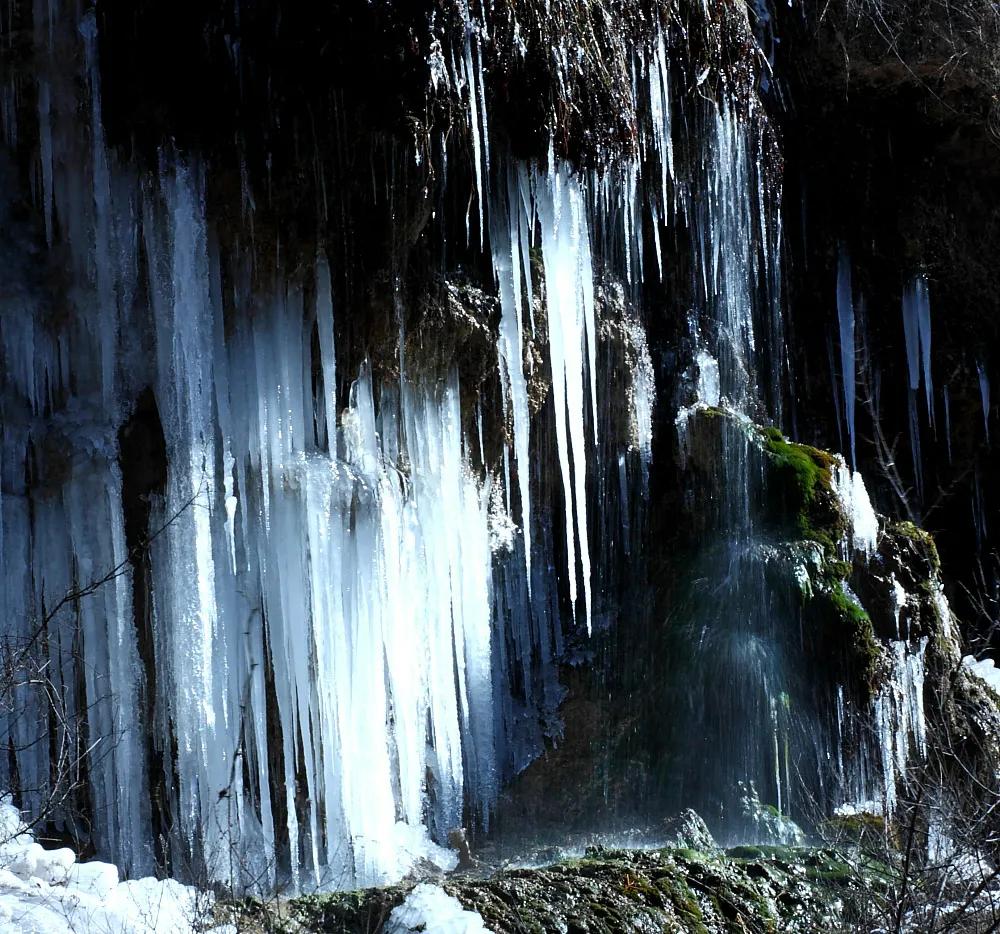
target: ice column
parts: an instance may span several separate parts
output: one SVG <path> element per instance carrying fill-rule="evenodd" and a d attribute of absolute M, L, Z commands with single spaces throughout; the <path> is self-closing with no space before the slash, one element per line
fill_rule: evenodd
<path fill-rule="evenodd" d="M 915 479 L 918 495 L 922 495 L 923 483 L 920 447 L 920 428 L 916 398 L 922 377 L 924 383 L 929 424 L 934 424 L 933 387 L 931 369 L 931 329 L 929 296 L 926 278 L 917 275 L 903 291 L 902 311 L 907 358 L 909 397 L 910 430 Z"/>
<path fill-rule="evenodd" d="M 840 338 L 841 366 L 843 383 L 844 409 L 848 430 L 852 468 L 856 468 L 855 412 L 856 397 L 855 317 L 852 291 L 850 258 L 845 247 L 841 244 L 838 261 L 837 286 L 837 302 Z"/>
<path fill-rule="evenodd" d="M 536 169 L 534 177 L 535 204 L 539 221 L 546 290 L 546 305 L 557 444 L 566 505 L 566 534 L 571 602 L 576 606 L 578 582 L 577 560 L 582 574 L 584 611 L 589 632 L 591 617 L 591 575 L 586 496 L 587 440 L 586 423 L 588 407 L 596 443 L 597 410 L 596 393 L 596 336 L 593 271 L 584 193 L 578 179 L 565 164 L 557 161 L 551 148 L 547 171 Z M 590 387 L 590 405 L 586 407 L 587 383 Z"/>

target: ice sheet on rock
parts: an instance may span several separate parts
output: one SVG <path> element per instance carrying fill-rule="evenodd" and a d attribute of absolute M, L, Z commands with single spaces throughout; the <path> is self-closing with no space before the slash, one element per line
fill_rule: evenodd
<path fill-rule="evenodd" d="M 925 673 L 924 657 L 929 640 L 925 635 L 915 647 L 906 640 L 893 641 L 890 646 L 891 675 L 874 699 L 874 713 L 882 762 L 883 788 L 883 802 L 885 813 L 890 814 L 896 807 L 898 785 L 913 757 L 923 758 L 926 754 L 927 730 L 923 697 Z"/>
<path fill-rule="evenodd" d="M 950 605 L 944 592 L 943 584 L 939 579 L 932 581 L 931 592 L 931 600 L 937 614 L 941 630 L 946 639 L 951 639 L 955 630 L 955 625 Z"/>
<path fill-rule="evenodd" d="M 890 575 L 890 584 L 892 589 L 891 596 L 894 616 L 896 636 L 897 640 L 903 637 L 900 627 L 902 610 L 906 606 L 908 599 L 908 595 L 905 589 L 894 575 Z"/>
<path fill-rule="evenodd" d="M 682 459 L 687 459 L 690 421 L 694 415 L 709 408 L 719 407 L 723 402 L 721 395 L 719 365 L 717 359 L 701 348 L 696 354 L 693 367 L 688 370 L 685 377 L 694 399 L 690 404 L 679 408 L 674 420 Z M 738 419 L 745 418 L 741 413 L 733 412 L 727 404 L 727 411 Z"/>
<path fill-rule="evenodd" d="M 421 931 L 439 934 L 491 934 L 478 912 L 466 910 L 458 899 L 450 895 L 441 887 L 423 882 L 411 890 L 402 904 L 392 910 L 387 927 L 388 934 L 407 934 Z"/>
<path fill-rule="evenodd" d="M 629 321 L 630 341 L 635 353 L 635 360 L 630 371 L 630 384 L 629 391 L 631 406 L 632 434 L 635 446 L 639 453 L 645 483 L 648 478 L 648 472 L 652 459 L 653 437 L 653 409 L 656 396 L 654 370 L 648 347 L 645 330 L 638 320 Z"/>
<path fill-rule="evenodd" d="M 710 407 L 719 406 L 721 399 L 721 388 L 719 370 L 719 364 L 716 358 L 701 349 L 696 355 L 697 378 L 696 389 L 696 400 Z"/>
<path fill-rule="evenodd" d="M 841 456 L 837 454 L 831 477 L 834 492 L 848 521 L 848 534 L 851 547 L 856 551 L 867 556 L 873 554 L 877 546 L 879 530 L 878 518 L 871 503 L 863 478 L 859 471 L 852 471 Z"/>

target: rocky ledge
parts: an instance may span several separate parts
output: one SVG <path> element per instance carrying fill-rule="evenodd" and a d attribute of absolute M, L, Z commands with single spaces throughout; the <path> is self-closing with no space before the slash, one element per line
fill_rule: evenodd
<path fill-rule="evenodd" d="M 726 851 L 680 847 L 634 851 L 594 847 L 581 858 L 570 858 L 544 867 L 504 869 L 486 878 L 458 874 L 442 882 L 439 888 L 464 909 L 463 918 L 447 930 L 470 931 L 486 929 L 495 932 L 560 932 L 582 934 L 617 934 L 624 931 L 712 934 L 716 932 L 869 931 L 880 893 L 888 890 L 889 869 L 881 864 L 837 849 L 818 847 L 737 847 Z M 243 902 L 225 909 L 239 929 L 275 932 L 335 932 L 345 934 L 442 929 L 406 911 L 408 900 L 428 886 L 405 884 L 391 887 L 302 897 L 279 903 Z"/>

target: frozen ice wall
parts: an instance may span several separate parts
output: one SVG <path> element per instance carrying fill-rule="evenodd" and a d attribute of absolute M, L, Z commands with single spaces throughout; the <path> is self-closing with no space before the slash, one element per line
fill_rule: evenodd
<path fill-rule="evenodd" d="M 354 886 L 398 879 L 420 858 L 450 868 L 456 857 L 440 845 L 455 826 L 488 822 L 501 776 L 526 765 L 554 724 L 563 630 L 589 627 L 595 604 L 590 541 L 595 527 L 616 541 L 618 512 L 594 519 L 590 479 L 605 456 L 622 483 L 616 508 L 627 517 L 633 475 L 644 492 L 652 451 L 653 371 L 641 321 L 629 317 L 631 375 L 612 411 L 625 411 L 622 450 L 597 445 L 604 402 L 598 397 L 596 266 L 592 250 L 598 187 L 552 156 L 546 166 L 511 165 L 505 202 L 487 194 L 492 166 L 480 55 L 471 32 L 460 69 L 476 133 L 477 191 L 502 305 L 497 375 L 513 429 L 502 461 L 487 465 L 456 370 L 432 376 L 374 376 L 367 363 L 346 376 L 338 362 L 331 263 L 321 251 L 305 269 L 255 276 L 252 251 L 224 253 L 206 207 L 206 167 L 199 158 L 162 150 L 156 172 L 141 172 L 107 148 L 103 135 L 96 21 L 37 3 L 37 226 L 0 201 L 7 268 L 44 270 L 56 250 L 65 263 L 65 289 L 28 274 L 0 302 L 0 605 L 28 680 L 31 664 L 42 669 L 60 703 L 27 689 L 18 708 L 0 715 L 0 730 L 14 753 L 0 769 L 29 814 L 45 811 L 53 774 L 81 781 L 95 850 L 135 875 L 163 866 L 253 888 Z M 145 393 L 162 439 L 163 480 L 135 494 L 121 446 Z M 525 353 L 540 286 L 528 250 L 539 244 L 544 278 L 544 336 L 554 404 L 538 413 L 529 409 Z M 531 436 L 554 437 L 565 515 L 556 515 Z M 19 182 L 9 155 L 35 139 L 7 121 L 0 170 L 13 200 Z M 67 802 L 52 817 L 67 827 L 80 802 Z M 616 182 L 603 196 L 624 205 L 631 194 Z M 556 536 L 564 538 L 568 569 L 555 568 Z M 125 503 L 147 510 L 138 531 Z"/>
<path fill-rule="evenodd" d="M 287 850 L 295 884 L 353 884 L 397 878 L 420 855 L 448 863 L 452 857 L 430 842 L 428 826 L 441 835 L 462 823 L 465 800 L 487 811 L 495 783 L 491 625 L 490 478 L 472 470 L 465 452 L 457 376 L 438 386 L 375 386 L 363 371 L 339 420 L 326 416 L 332 395 L 311 382 L 315 368 L 333 380 L 331 306 L 324 262 L 316 263 L 320 283 L 307 307 L 301 288 L 290 283 L 273 294 L 240 296 L 255 309 L 224 336 L 217 261 L 212 255 L 198 172 L 181 162 L 165 165 L 158 184 L 105 207 L 133 227 L 132 245 L 142 240 L 149 262 L 147 334 L 156 349 L 148 363 L 166 446 L 167 483 L 150 516 L 156 697 L 147 695 L 139 663 L 114 420 L 126 406 L 105 408 L 95 347 L 119 348 L 111 372 L 138 351 L 118 323 L 95 314 L 94 292 L 82 293 L 75 313 L 90 326 L 76 343 L 49 334 L 35 308 L 0 318 L 0 333 L 13 360 L 30 345 L 38 370 L 4 380 L 2 572 L 5 614 L 25 644 L 46 645 L 60 687 L 84 678 L 80 700 L 67 691 L 70 716 L 84 703 L 93 746 L 84 755 L 96 814 L 94 845 L 135 872 L 149 869 L 153 858 L 145 759 L 147 741 L 173 762 L 174 861 L 178 866 L 198 854 L 214 877 L 276 881 L 275 854 Z M 28 709 L 6 717 L 6 731 L 20 751 L 12 783 L 40 809 L 53 759 L 42 737 L 50 725 Z M 137 731 L 139 695 L 156 708 L 158 721 L 152 738 Z M 36 447 L 45 481 L 30 488 L 20 478 Z M 58 605 L 62 596 L 108 577 L 93 594 Z M 86 385 L 94 372 L 94 400 L 72 391 Z M 313 360 L 312 323 L 321 337 Z"/>

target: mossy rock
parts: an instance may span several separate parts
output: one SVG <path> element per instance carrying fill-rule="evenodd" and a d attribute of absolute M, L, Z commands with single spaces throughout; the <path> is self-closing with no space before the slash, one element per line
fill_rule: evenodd
<path fill-rule="evenodd" d="M 847 531 L 846 520 L 837 502 L 833 489 L 832 471 L 835 464 L 835 457 L 827 451 L 787 440 L 778 429 L 772 426 L 759 429 L 769 461 L 773 469 L 772 475 L 782 479 L 781 489 L 790 508 L 799 537 L 820 543 L 828 560 L 836 560 L 837 545 Z"/>
<path fill-rule="evenodd" d="M 818 828 L 819 835 L 834 844 L 849 842 L 856 845 L 881 844 L 888 839 L 891 844 L 898 845 L 894 826 L 890 823 L 887 828 L 886 819 L 882 815 L 869 812 L 861 812 L 853 814 L 835 815 L 822 822 Z"/>
<path fill-rule="evenodd" d="M 869 694 L 875 694 L 883 683 L 887 673 L 886 650 L 876 634 L 871 618 L 865 610 L 848 592 L 842 579 L 830 583 L 814 594 L 810 604 L 821 645 L 825 645 L 830 659 L 839 656 L 853 683 L 864 687 Z"/>
<path fill-rule="evenodd" d="M 905 543 L 913 553 L 925 563 L 928 573 L 924 576 L 929 577 L 940 573 L 941 569 L 940 557 L 933 536 L 925 530 L 920 528 L 910 521 L 901 521 L 892 524 L 889 530 L 890 534 L 901 544 Z"/>
<path fill-rule="evenodd" d="M 655 851 L 595 850 L 584 859 L 568 859 L 547 867 L 501 871 L 487 878 L 452 877 L 441 885 L 468 909 L 478 911 L 488 928 L 498 932 L 586 931 L 590 934 L 615 934 L 623 930 L 696 934 L 741 934 L 749 930 L 766 932 L 819 931 L 853 931 L 865 911 L 864 893 L 870 891 L 862 871 L 835 850 L 791 847 L 740 847 L 723 854 L 671 848 Z M 305 896 L 276 904 L 251 900 L 239 903 L 238 923 L 241 930 L 295 934 L 311 931 L 369 934 L 383 930 L 393 908 L 405 899 L 408 885 L 352 892 Z M 238 920 L 233 912 L 223 920 Z"/>

